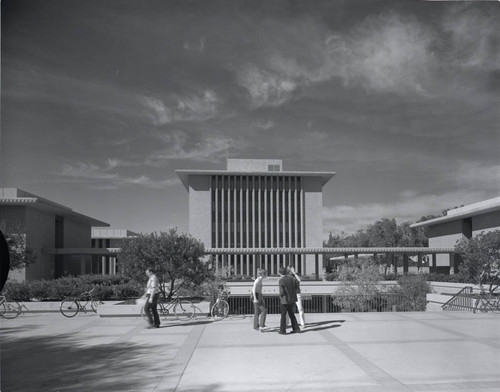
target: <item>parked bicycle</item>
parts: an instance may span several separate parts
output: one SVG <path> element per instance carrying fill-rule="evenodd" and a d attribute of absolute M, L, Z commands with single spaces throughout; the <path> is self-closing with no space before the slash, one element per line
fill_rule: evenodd
<path fill-rule="evenodd" d="M 500 313 L 500 294 L 499 285 L 490 284 L 487 292 L 482 284 L 479 284 L 480 292 L 475 295 L 476 301 L 473 310 L 474 313 L 479 312 L 487 312 Z"/>
<path fill-rule="evenodd" d="M 11 300 L 7 300 L 5 296 L 0 296 L 0 316 L 6 319 L 12 319 L 16 318 L 20 315 L 22 311 L 21 306 L 18 302 Z"/>
<path fill-rule="evenodd" d="M 214 304 L 211 309 L 211 315 L 213 319 L 217 321 L 222 320 L 228 316 L 229 310 L 229 305 L 228 300 L 230 292 L 229 288 L 224 286 L 220 286 L 218 292 L 217 300 Z"/>
<path fill-rule="evenodd" d="M 89 291 L 85 292 L 81 294 L 76 298 L 67 298 L 62 301 L 60 305 L 60 311 L 63 316 L 70 318 L 76 316 L 80 312 L 86 313 L 88 310 L 97 313 L 97 309 L 98 305 L 102 303 L 101 301 L 93 298 L 94 288 Z M 88 306 L 91 309 L 87 309 Z"/>
<path fill-rule="evenodd" d="M 190 300 L 182 299 L 177 295 L 173 300 L 167 301 L 164 298 L 158 302 L 158 306 L 157 308 L 159 316 L 166 319 L 170 315 L 170 311 L 172 311 L 176 319 L 183 321 L 189 320 L 193 318 L 195 314 L 195 306 Z M 141 310 L 141 316 L 148 322 L 148 317 L 144 311 L 144 307 L 142 305 Z"/>

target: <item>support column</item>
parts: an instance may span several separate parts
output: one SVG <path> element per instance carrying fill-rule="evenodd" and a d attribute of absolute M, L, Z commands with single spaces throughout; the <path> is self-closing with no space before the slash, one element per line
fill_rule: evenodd
<path fill-rule="evenodd" d="M 80 258 L 80 273 L 83 275 L 85 275 L 85 255 L 81 255 Z"/>
<path fill-rule="evenodd" d="M 408 274 L 409 270 L 409 258 L 407 253 L 404 253 L 403 256 L 403 272 L 404 274 Z"/>
<path fill-rule="evenodd" d="M 432 264 L 429 269 L 430 271 L 431 272 L 435 272 L 433 273 L 437 272 L 436 264 L 436 260 L 437 258 L 435 253 L 433 253 L 432 256 Z"/>
<path fill-rule="evenodd" d="M 315 257 L 315 271 L 316 279 L 319 280 L 319 256 L 316 252 Z"/>

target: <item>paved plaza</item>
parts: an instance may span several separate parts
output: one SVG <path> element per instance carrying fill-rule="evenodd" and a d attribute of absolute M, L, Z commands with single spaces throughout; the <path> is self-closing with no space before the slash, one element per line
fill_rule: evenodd
<path fill-rule="evenodd" d="M 103 317 L 82 314 L 68 320 L 58 313 L 24 314 L 14 320 L 1 320 L 1 392 L 66 391 L 194 392 L 200 391 L 420 391 L 498 391 L 500 383 L 500 316 L 492 314 L 475 314 L 463 312 L 418 312 L 412 313 L 316 314 L 307 316 L 308 325 L 301 334 L 280 335 L 274 330 L 279 324 L 279 315 L 268 315 L 269 332 L 260 333 L 253 330 L 251 318 L 236 317 L 217 322 L 201 316 L 184 324 L 173 321 L 164 322 L 160 329 L 145 329 L 145 322 L 139 317 Z"/>

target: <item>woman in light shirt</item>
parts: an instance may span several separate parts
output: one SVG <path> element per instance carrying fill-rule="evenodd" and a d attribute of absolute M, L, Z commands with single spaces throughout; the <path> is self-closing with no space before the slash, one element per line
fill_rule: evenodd
<path fill-rule="evenodd" d="M 262 269 L 257 269 L 257 277 L 254 282 L 252 290 L 252 294 L 254 309 L 254 330 L 258 331 L 262 331 L 265 326 L 266 317 L 267 313 L 267 309 L 265 305 L 263 297 L 262 284 L 263 279 L 266 277 L 266 270 Z"/>
<path fill-rule="evenodd" d="M 297 301 L 296 303 L 299 314 L 299 323 L 302 328 L 306 327 L 305 326 L 305 320 L 303 306 L 301 297 L 300 286 L 301 279 L 299 274 L 295 272 L 295 270 L 293 266 L 289 265 L 288 268 L 289 273 L 297 280 L 298 286 L 297 284 L 298 289 L 297 294 Z"/>

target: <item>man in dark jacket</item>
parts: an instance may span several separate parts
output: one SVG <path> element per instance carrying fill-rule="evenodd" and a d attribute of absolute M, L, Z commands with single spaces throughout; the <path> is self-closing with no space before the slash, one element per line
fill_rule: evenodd
<path fill-rule="evenodd" d="M 294 306 L 297 299 L 296 292 L 297 294 L 297 280 L 291 276 L 287 274 L 287 271 L 285 267 L 281 267 L 279 270 L 280 277 L 279 282 L 280 304 L 281 319 L 280 322 L 280 329 L 279 334 L 286 334 L 286 314 L 288 313 L 292 326 L 292 333 L 296 333 L 301 332 L 294 313 Z"/>

